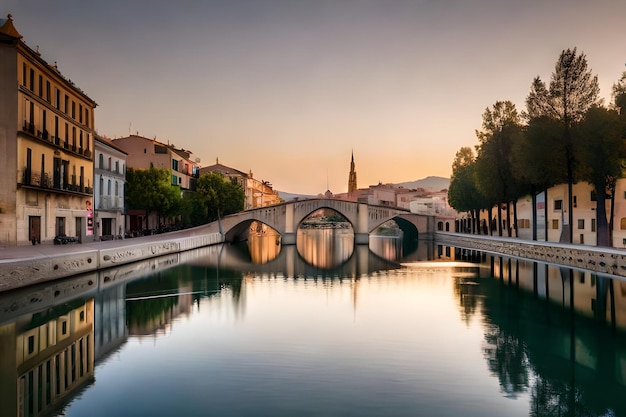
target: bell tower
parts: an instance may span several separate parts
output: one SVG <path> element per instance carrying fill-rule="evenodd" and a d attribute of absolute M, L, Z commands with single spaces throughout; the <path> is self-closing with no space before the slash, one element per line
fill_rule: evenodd
<path fill-rule="evenodd" d="M 348 186 L 348 193 L 352 193 L 356 191 L 357 189 L 357 177 L 355 169 L 355 165 L 353 151 L 351 160 L 349 177 Z"/>

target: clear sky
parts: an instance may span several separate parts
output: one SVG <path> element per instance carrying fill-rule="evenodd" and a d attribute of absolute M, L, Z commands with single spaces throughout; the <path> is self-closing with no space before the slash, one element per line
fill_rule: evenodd
<path fill-rule="evenodd" d="M 602 96 L 609 102 L 612 85 L 626 68 L 626 1 L 622 0 L 377 0 L 222 0 L 111 0 L 93 1 L 61 0 L 2 0 L 0 14 L 13 13 L 14 24 L 30 47 L 39 46 L 43 58 L 50 63 L 58 62 L 59 70 L 98 103 L 95 116 L 97 132 L 113 138 L 135 133 L 191 150 L 206 166 L 218 161 L 273 183 L 275 189 L 295 193 L 317 194 L 329 188 L 336 193 L 347 191 L 350 154 L 354 151 L 359 188 L 378 183 L 411 181 L 431 175 L 449 177 L 455 152 L 461 147 L 476 145 L 475 130 L 480 128 L 483 110 L 499 100 L 512 100 L 521 111 L 535 75 L 548 82 L 561 50 L 574 47 L 586 54 L 590 68 L 599 78 Z"/>

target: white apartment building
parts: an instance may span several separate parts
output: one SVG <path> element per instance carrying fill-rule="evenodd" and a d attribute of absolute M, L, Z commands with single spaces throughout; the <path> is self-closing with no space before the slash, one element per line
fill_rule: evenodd
<path fill-rule="evenodd" d="M 94 202 L 93 225 L 94 235 L 97 240 L 106 240 L 123 236 L 125 231 L 125 178 L 127 153 L 109 139 L 96 136 L 94 143 L 95 148 L 94 185 Z"/>

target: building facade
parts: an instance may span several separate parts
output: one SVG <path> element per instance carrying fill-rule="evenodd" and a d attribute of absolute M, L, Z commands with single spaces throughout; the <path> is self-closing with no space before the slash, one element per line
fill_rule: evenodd
<path fill-rule="evenodd" d="M 192 152 L 184 149 L 179 149 L 172 145 L 162 143 L 154 139 L 151 139 L 136 135 L 132 135 L 127 137 L 112 139 L 113 143 L 127 153 L 126 167 L 136 169 L 148 169 L 152 166 L 155 168 L 165 168 L 170 170 L 171 174 L 171 184 L 180 187 L 181 191 L 195 191 L 196 181 L 199 175 L 200 163 L 199 159 L 193 157 Z"/>
<path fill-rule="evenodd" d="M 138 169 L 162 168 L 170 170 L 171 184 L 180 188 L 181 197 L 184 197 L 185 193 L 195 191 L 196 187 L 196 181 L 199 176 L 200 160 L 193 157 L 191 151 L 176 148 L 175 146 L 137 135 L 132 135 L 127 137 L 112 139 L 113 144 L 127 154 L 126 159 L 126 168 Z M 146 211 L 127 209 L 125 213 L 124 232 L 133 232 L 145 229 L 157 229 L 162 226 L 157 212 L 153 212 L 146 217 Z"/>
<path fill-rule="evenodd" d="M 125 224 L 125 183 L 126 161 L 127 154 L 110 140 L 96 135 L 94 143 L 95 148 L 94 173 L 94 202 L 93 225 L 95 238 L 99 240 L 107 240 L 122 237 L 126 231 Z"/>
<path fill-rule="evenodd" d="M 219 163 L 217 159 L 216 164 L 201 168 L 200 174 L 215 172 L 225 176 L 233 182 L 241 186 L 244 191 L 245 198 L 244 205 L 244 210 L 259 208 L 280 203 L 282 201 L 278 194 L 273 190 L 272 186 L 269 182 L 255 179 L 252 172 L 246 173 Z"/>
<path fill-rule="evenodd" d="M 0 153 L 0 163 L 3 173 L 0 183 L 0 245 L 10 246 L 51 241 L 58 235 L 76 236 L 82 241 L 91 239 L 87 224 L 87 213 L 93 202 L 93 146 L 95 102 L 73 83 L 61 74 L 56 65 L 50 65 L 41 56 L 38 50 L 33 50 L 22 41 L 22 37 L 14 27 L 12 18 L 9 14 L 6 19 L 0 19 L 0 143 L 3 147 Z"/>

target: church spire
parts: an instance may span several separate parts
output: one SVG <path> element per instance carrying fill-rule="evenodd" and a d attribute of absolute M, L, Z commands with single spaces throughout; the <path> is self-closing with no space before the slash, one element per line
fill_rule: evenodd
<path fill-rule="evenodd" d="M 350 162 L 350 169 L 348 185 L 348 193 L 352 193 L 356 191 L 357 189 L 357 178 L 355 168 L 354 155 L 352 150 L 351 164 Z"/>

